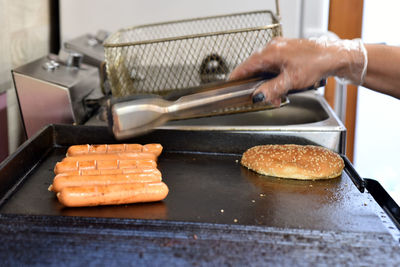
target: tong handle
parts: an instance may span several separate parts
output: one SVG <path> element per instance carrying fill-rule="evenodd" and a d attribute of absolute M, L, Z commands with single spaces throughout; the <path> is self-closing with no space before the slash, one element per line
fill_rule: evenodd
<path fill-rule="evenodd" d="M 214 89 L 210 89 L 181 97 L 168 107 L 169 114 L 172 119 L 182 119 L 194 116 L 195 114 L 207 113 L 224 108 L 234 107 L 252 104 L 252 96 L 254 92 L 261 84 L 270 79 L 274 78 L 277 74 L 267 73 L 260 76 L 242 80 L 232 81 L 222 84 L 217 84 Z M 325 80 L 321 80 L 308 88 L 290 90 L 288 94 L 298 93 L 310 90 L 314 90 L 326 84 Z M 264 105 L 269 105 L 265 103 L 258 103 Z"/>
<path fill-rule="evenodd" d="M 173 102 L 174 103 L 167 108 L 172 119 L 182 119 L 190 117 L 197 114 L 206 113 L 223 108 L 252 104 L 252 94 L 263 81 L 264 80 L 254 79 L 249 81 L 240 81 L 227 84 L 226 87 L 216 89 L 184 96 Z"/>

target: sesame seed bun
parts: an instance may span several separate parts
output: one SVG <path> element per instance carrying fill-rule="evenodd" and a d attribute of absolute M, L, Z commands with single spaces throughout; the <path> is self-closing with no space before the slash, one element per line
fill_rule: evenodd
<path fill-rule="evenodd" d="M 334 178 L 340 176 L 344 167 L 343 159 L 336 153 L 323 147 L 307 145 L 307 146 L 289 144 L 287 145 L 262 145 L 253 147 L 247 150 L 243 155 L 241 161 L 242 165 L 260 174 L 284 178 L 308 180 L 325 179 Z"/>

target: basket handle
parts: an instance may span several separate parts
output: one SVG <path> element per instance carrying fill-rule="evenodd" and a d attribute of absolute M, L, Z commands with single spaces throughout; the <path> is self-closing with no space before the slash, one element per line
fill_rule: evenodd
<path fill-rule="evenodd" d="M 279 0 L 275 0 L 276 11 L 276 15 L 279 19 L 280 21 L 280 11 Z"/>

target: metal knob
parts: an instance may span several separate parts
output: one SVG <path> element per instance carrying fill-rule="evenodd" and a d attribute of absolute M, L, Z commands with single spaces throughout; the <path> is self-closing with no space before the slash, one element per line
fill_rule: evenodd
<path fill-rule="evenodd" d="M 104 41 L 108 38 L 109 34 L 107 31 L 103 30 L 99 30 L 96 34 L 96 36 L 95 37 L 98 42 L 102 44 L 103 42 L 104 44 Z"/>
<path fill-rule="evenodd" d="M 83 59 L 83 55 L 79 53 L 75 52 L 70 52 L 67 59 L 67 66 L 72 67 L 80 68 Z"/>
<path fill-rule="evenodd" d="M 56 61 L 55 60 L 51 60 L 49 61 L 44 63 L 42 66 L 45 70 L 49 71 L 53 71 L 58 68 L 60 64 Z"/>

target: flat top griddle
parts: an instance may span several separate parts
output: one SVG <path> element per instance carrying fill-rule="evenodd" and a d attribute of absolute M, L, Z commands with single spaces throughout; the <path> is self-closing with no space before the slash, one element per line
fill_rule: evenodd
<path fill-rule="evenodd" d="M 54 194 L 46 190 L 54 178 L 53 169 L 55 164 L 65 156 L 67 147 L 74 144 L 96 144 L 117 142 L 105 127 L 51 125 L 25 144 L 15 154 L 0 165 L 0 235 L 2 231 L 1 223 L 12 222 L 19 227 L 24 224 L 48 227 L 66 227 L 70 224 L 88 229 L 98 229 L 100 234 L 106 227 L 110 229 L 119 224 L 136 232 L 138 224 L 142 230 L 150 226 L 159 228 L 177 238 L 177 226 L 184 232 L 194 227 L 198 233 L 211 227 L 218 237 L 221 229 L 233 231 L 244 231 L 244 235 L 251 235 L 246 227 L 250 227 L 252 231 L 273 232 L 279 229 L 290 237 L 295 231 L 311 234 L 328 232 L 335 233 L 344 238 L 346 246 L 350 246 L 354 237 L 348 238 L 349 233 L 357 234 L 358 238 L 372 240 L 376 237 L 393 245 L 394 241 L 389 234 L 380 217 L 385 213 L 368 192 L 361 193 L 353 183 L 352 170 L 343 172 L 342 176 L 335 179 L 315 181 L 300 181 L 261 176 L 241 166 L 240 162 L 241 154 L 249 147 L 260 144 L 282 143 L 311 144 L 306 139 L 284 136 L 271 136 L 255 132 L 232 132 L 206 131 L 200 132 L 165 130 L 157 130 L 147 135 L 126 141 L 132 143 L 161 143 L 165 148 L 159 159 L 159 168 L 171 192 L 164 201 L 152 203 L 82 208 L 66 208 L 59 204 Z M 390 251 L 397 250 L 398 246 L 390 246 Z M 296 232 L 295 236 L 296 244 L 300 235 Z M 70 232 L 64 229 L 64 233 Z"/>
<path fill-rule="evenodd" d="M 1 207 L 0 213 L 61 216 L 105 217 L 114 218 L 151 219 L 208 223 L 258 225 L 278 227 L 321 230 L 386 232 L 377 214 L 376 203 L 366 194 L 361 194 L 353 184 L 346 173 L 337 179 L 316 181 L 307 181 L 285 180 L 259 175 L 239 165 L 240 155 L 224 154 L 177 152 L 164 152 L 159 159 L 159 168 L 163 175 L 163 180 L 171 190 L 165 201 L 153 203 L 81 208 L 65 208 L 57 200 L 54 193 L 47 191 L 54 177 L 53 169 L 56 162 L 61 161 L 66 154 L 66 147 L 52 149 L 48 155 L 33 171 L 21 186 Z"/>

